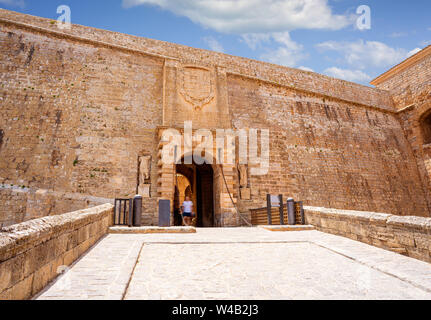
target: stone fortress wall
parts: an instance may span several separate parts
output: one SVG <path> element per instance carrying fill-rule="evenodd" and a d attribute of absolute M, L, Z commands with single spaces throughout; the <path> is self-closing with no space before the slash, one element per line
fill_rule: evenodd
<path fill-rule="evenodd" d="M 401 63 L 376 79 L 371 83 L 379 88 L 388 91 L 394 100 L 394 104 L 400 122 L 407 140 L 411 146 L 425 190 L 427 198 L 430 199 L 431 183 L 431 122 L 429 117 L 431 108 L 431 45 L 420 52 Z"/>
<path fill-rule="evenodd" d="M 70 211 L 56 203 L 66 194 L 83 208 L 97 204 L 98 199 L 135 196 L 139 183 L 145 183 L 149 191 L 144 200 L 144 225 L 157 224 L 157 200 L 165 195 L 164 183 L 173 177 L 159 168 L 159 133 L 162 128 L 182 128 L 184 120 L 193 120 L 193 127 L 211 129 L 270 129 L 270 168 L 268 176 L 249 176 L 246 188 L 251 195 L 242 196 L 238 175 L 234 169 L 231 176 L 234 196 L 241 212 L 264 205 L 268 193 L 294 197 L 309 206 L 382 212 L 398 215 L 429 216 L 428 185 L 414 149 L 405 134 L 405 124 L 400 119 L 398 104 L 388 91 L 371 88 L 313 73 L 179 45 L 75 25 L 69 30 L 60 31 L 52 20 L 0 10 L 0 98 L 0 198 L 9 204 L 0 206 L 0 224 L 8 225 L 32 218 L 31 212 L 44 212 L 51 215 Z M 38 190 L 48 190 L 52 197 L 37 201 L 27 201 Z M 141 158 L 148 160 L 147 175 L 143 182 L 138 179 Z M 197 77 L 207 85 L 201 87 L 192 81 Z M 44 210 L 33 209 L 42 203 Z"/>

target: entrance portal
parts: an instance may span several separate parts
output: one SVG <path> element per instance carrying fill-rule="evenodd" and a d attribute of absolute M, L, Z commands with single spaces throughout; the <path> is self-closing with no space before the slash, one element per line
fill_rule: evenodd
<path fill-rule="evenodd" d="M 196 217 L 194 221 L 195 226 L 200 227 L 215 227 L 214 184 L 214 171 L 212 165 L 206 164 L 199 165 L 193 160 L 192 164 L 181 164 L 176 165 L 176 179 L 175 206 L 174 211 L 176 215 L 178 215 L 179 209 L 186 196 L 189 196 L 194 205 L 194 213 L 196 213 Z M 177 218 L 174 219 L 176 225 L 181 225 L 182 222 Z M 184 159 L 180 162 L 184 163 Z"/>

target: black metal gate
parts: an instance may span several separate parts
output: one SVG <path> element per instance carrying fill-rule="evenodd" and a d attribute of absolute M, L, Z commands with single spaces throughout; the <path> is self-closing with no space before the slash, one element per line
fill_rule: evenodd
<path fill-rule="evenodd" d="M 118 225 L 127 226 L 131 227 L 133 224 L 133 199 L 115 199 L 114 218 L 114 225 Z"/>

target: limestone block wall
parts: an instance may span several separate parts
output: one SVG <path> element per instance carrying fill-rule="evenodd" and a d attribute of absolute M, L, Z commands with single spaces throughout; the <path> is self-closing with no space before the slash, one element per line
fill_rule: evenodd
<path fill-rule="evenodd" d="M 372 84 L 376 85 L 379 89 L 387 90 L 391 95 L 394 101 L 394 105 L 398 112 L 398 116 L 404 130 L 406 137 L 412 148 L 423 183 L 426 189 L 428 200 L 431 190 L 431 150 L 429 145 L 429 141 L 424 141 L 424 133 L 421 127 L 422 118 L 431 112 L 431 46 L 429 46 L 393 68 L 373 81 Z"/>
<path fill-rule="evenodd" d="M 2 26 L 0 36 L 1 47 L 0 51 L 1 107 L 0 126 L 2 141 L 0 148 L 0 184 L 22 186 L 31 190 L 48 190 L 60 193 L 59 201 L 63 201 L 61 194 L 72 194 L 86 198 L 95 197 L 112 199 L 116 197 L 133 197 L 136 193 L 138 169 L 138 158 L 143 155 L 153 156 L 151 176 L 152 182 L 157 180 L 156 162 L 157 144 L 155 128 L 162 123 L 162 88 L 163 60 L 151 56 L 131 53 L 74 41 L 69 41 L 46 34 Z M 82 209 L 88 206 L 85 201 L 64 201 L 65 208 L 52 208 L 47 201 L 27 201 L 26 210 L 43 215 L 68 212 L 75 209 Z M 0 215 L 7 224 L 24 222 L 20 207 L 10 205 L 9 209 L 17 208 L 15 221 L 11 220 L 12 211 Z M 145 202 L 144 212 L 154 214 L 155 200 Z M 157 198 L 157 190 L 155 182 L 151 193 Z M 23 194 L 12 193 L 7 196 L 17 195 L 17 203 Z M 145 223 L 153 223 L 154 217 L 150 216 Z M 45 211 L 39 210 L 45 205 Z"/>
<path fill-rule="evenodd" d="M 412 154 L 395 114 L 394 104 L 388 92 L 312 73 L 252 60 L 169 43 L 75 25 L 69 30 L 59 30 L 51 20 L 16 13 L 0 9 L 0 98 L 0 183 L 61 193 L 111 199 L 117 197 L 126 198 L 134 196 L 138 188 L 139 158 L 150 158 L 150 178 L 145 184 L 151 184 L 150 198 L 144 198 L 143 223 L 147 225 L 157 224 L 157 200 L 164 191 L 173 193 L 173 183 L 159 184 L 163 169 L 159 169 L 159 127 L 180 127 L 183 120 L 193 120 L 198 128 L 270 129 L 271 144 L 270 175 L 250 178 L 246 194 L 237 202 L 241 212 L 264 205 L 267 193 L 293 196 L 309 205 L 361 210 L 383 211 L 404 215 L 430 215 L 421 182 Z M 18 223 L 30 212 L 39 212 L 39 202 L 27 202 L 27 207 L 8 205 L 17 212 L 6 214 L 3 220 L 10 224 L 13 213 Z M 197 106 L 189 103 L 194 95 L 209 103 Z M 214 198 L 219 202 L 231 203 L 227 195 L 219 194 Z M 229 172 L 229 180 L 239 188 L 236 172 Z M 14 192 L 8 196 L 16 195 L 19 202 L 25 198 L 22 194 Z M 209 100 L 204 96 L 207 91 L 214 96 Z M 239 189 L 233 189 L 234 196 L 242 194 Z M 195 78 L 209 85 L 200 85 Z M 44 214 L 50 214 L 49 204 Z"/>
<path fill-rule="evenodd" d="M 307 224 L 311 224 L 321 231 L 346 237 L 388 250 L 392 251 L 424 261 L 431 262 L 431 218 L 408 216 L 397 216 L 383 213 L 355 211 L 331 209 L 315 207 L 304 207 Z"/>
<path fill-rule="evenodd" d="M 411 215 L 430 216 L 424 191 L 412 151 L 401 126 L 395 114 L 372 108 L 363 107 L 333 98 L 316 95 L 270 83 L 232 75 L 228 80 L 230 110 L 234 128 L 254 128 L 261 129 L 270 128 L 270 167 L 268 176 L 250 176 L 251 200 L 239 203 L 244 213 L 249 209 L 266 206 L 266 194 L 283 194 L 284 198 L 291 197 L 308 205 L 336 208 L 385 212 L 400 215 Z"/>
<path fill-rule="evenodd" d="M 69 266 L 75 261 L 102 237 L 113 223 L 113 205 L 106 204 L 97 207 L 56 216 L 37 219 L 1 229 L 0 234 L 0 300 L 21 300 L 30 298 L 42 290 L 49 282 L 57 277 L 62 268 Z"/>
<path fill-rule="evenodd" d="M 107 203 L 113 203 L 113 199 L 101 198 L 79 194 L 55 191 L 43 189 L 33 189 L 22 186 L 13 186 L 0 184 L 0 228 L 9 226 L 30 220 L 40 218 L 46 216 L 51 216 L 93 207 Z"/>
<path fill-rule="evenodd" d="M 128 35 L 74 24 L 70 30 L 59 30 L 53 21 L 49 19 L 22 14 L 6 10 L 0 8 L 0 17 L 3 25 L 7 25 L 15 29 L 25 29 L 44 34 L 49 33 L 62 41 L 72 41 L 96 45 L 100 47 L 114 49 L 132 54 L 144 54 L 175 62 L 183 61 L 192 64 L 199 64 L 205 66 L 218 66 L 224 69 L 224 72 L 231 74 L 242 74 L 259 79 L 263 79 L 304 90 L 308 90 L 317 94 L 333 96 L 348 101 L 355 101 L 362 105 L 374 106 L 391 111 L 393 110 L 393 103 L 389 94 L 383 90 L 376 89 L 314 73 L 244 58 L 162 41 Z M 329 84 L 332 89 L 329 93 L 327 89 Z"/>

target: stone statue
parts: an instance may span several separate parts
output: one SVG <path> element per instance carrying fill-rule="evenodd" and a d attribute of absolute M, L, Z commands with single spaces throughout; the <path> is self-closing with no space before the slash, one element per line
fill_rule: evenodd
<path fill-rule="evenodd" d="M 150 179 L 151 163 L 151 156 L 142 156 L 140 159 L 140 184 L 144 184 L 145 182 L 146 181 Z"/>
<path fill-rule="evenodd" d="M 138 160 L 140 161 L 139 166 L 139 181 L 138 192 L 141 196 L 145 198 L 149 198 L 151 193 L 151 184 L 150 180 L 151 174 L 151 156 L 143 156 Z"/>
<path fill-rule="evenodd" d="M 239 165 L 238 168 L 240 179 L 240 187 L 243 188 L 247 188 L 248 184 L 248 170 L 246 165 Z"/>

